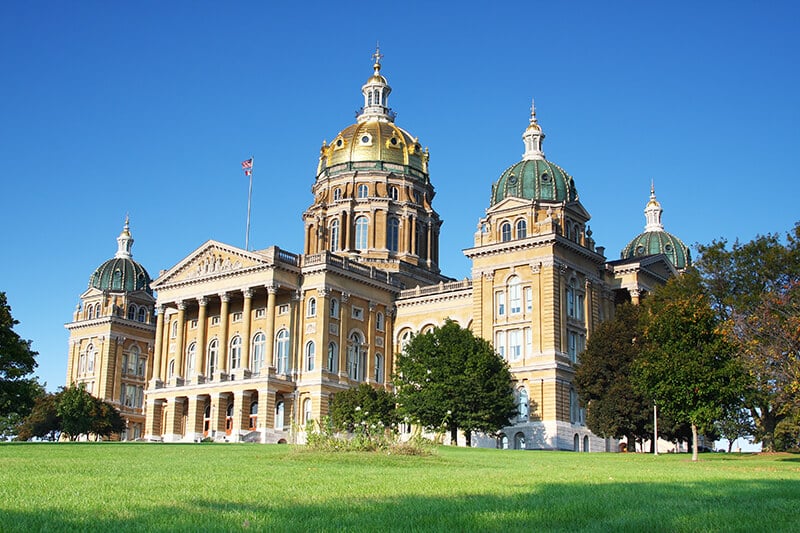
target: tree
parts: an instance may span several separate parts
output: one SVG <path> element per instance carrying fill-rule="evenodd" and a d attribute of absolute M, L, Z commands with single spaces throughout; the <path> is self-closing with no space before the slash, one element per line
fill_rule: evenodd
<path fill-rule="evenodd" d="M 722 418 L 717 421 L 716 427 L 719 434 L 723 437 L 728 440 L 728 448 L 726 452 L 731 453 L 734 442 L 740 438 L 744 438 L 753 435 L 755 429 L 752 418 L 748 410 L 739 406 L 737 406 L 727 411 Z"/>
<path fill-rule="evenodd" d="M 614 318 L 600 324 L 591 337 L 576 369 L 574 380 L 578 393 L 587 407 L 586 425 L 596 434 L 616 438 L 627 437 L 630 448 L 634 448 L 633 443 L 652 436 L 651 428 L 652 404 L 633 384 L 630 373 L 631 366 L 639 353 L 641 345 L 642 331 L 640 316 L 642 307 L 625 302 L 617 308 Z"/>
<path fill-rule="evenodd" d="M 102 437 L 109 437 L 115 434 L 121 434 L 126 428 L 126 422 L 119 412 L 113 405 L 98 398 L 92 397 L 94 404 L 91 411 L 91 422 L 89 432 L 94 435 L 96 440 Z"/>
<path fill-rule="evenodd" d="M 397 422 L 396 405 L 396 399 L 395 395 L 383 389 L 377 389 L 363 382 L 357 387 L 336 394 L 330 404 L 330 415 L 334 427 L 340 430 L 353 431 L 356 425 L 363 423 L 367 428 L 378 426 L 384 428 L 394 428 Z"/>
<path fill-rule="evenodd" d="M 17 436 L 18 440 L 26 441 L 33 437 L 37 437 L 52 440 L 58 440 L 61 426 L 61 420 L 57 412 L 59 397 L 59 393 L 47 393 L 40 396 L 36 399 L 30 414 L 24 420 L 21 424 Z"/>
<path fill-rule="evenodd" d="M 6 434 L 13 431 L 23 418 L 29 414 L 34 404 L 35 398 L 44 392 L 40 384 L 31 375 L 37 366 L 36 358 L 37 352 L 31 350 L 31 341 L 21 339 L 13 329 L 19 322 L 13 318 L 5 293 L 0 291 L 0 434 Z"/>
<path fill-rule="evenodd" d="M 96 419 L 99 415 L 96 399 L 85 388 L 83 384 L 77 385 L 73 384 L 66 388 L 63 388 L 59 394 L 59 400 L 57 404 L 57 413 L 61 421 L 61 430 L 67 435 L 70 440 L 76 440 L 83 435 L 88 435 L 97 424 Z"/>
<path fill-rule="evenodd" d="M 698 430 L 712 430 L 714 422 L 722 418 L 725 411 L 740 402 L 743 389 L 743 373 L 734 356 L 734 348 L 718 329 L 719 322 L 697 272 L 691 269 L 682 275 L 671 279 L 664 286 L 657 288 L 645 302 L 644 346 L 632 369 L 635 382 L 640 391 L 655 401 L 659 408 L 671 414 L 678 422 L 685 420 L 691 424 L 692 434 L 693 461 L 697 461 L 698 443 Z"/>
<path fill-rule="evenodd" d="M 797 393 L 800 374 L 798 312 L 800 302 L 800 223 L 782 240 L 778 234 L 759 235 L 751 241 L 743 244 L 736 241 L 729 250 L 725 240 L 698 247 L 701 254 L 697 265 L 718 316 L 724 321 L 724 329 L 730 341 L 735 344 L 739 360 L 750 377 L 750 386 L 745 395 L 745 402 L 755 423 L 754 437 L 762 441 L 763 450 L 774 450 L 774 433 L 781 421 L 794 415 L 800 408 L 800 397 Z"/>
<path fill-rule="evenodd" d="M 430 333 L 414 336 L 397 359 L 394 379 L 398 389 L 398 402 L 402 411 L 423 426 L 430 428 L 446 427 L 450 433 L 452 444 L 457 444 L 457 429 L 463 430 L 470 446 L 472 431 L 494 432 L 506 425 L 517 412 L 515 405 L 510 373 L 506 362 L 501 359 L 486 340 L 475 337 L 470 330 L 462 328 L 454 321 L 448 319 L 443 326 L 435 328 Z"/>

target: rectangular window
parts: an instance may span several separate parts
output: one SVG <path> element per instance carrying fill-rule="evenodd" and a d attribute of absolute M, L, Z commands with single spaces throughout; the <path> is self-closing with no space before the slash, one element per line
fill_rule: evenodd
<path fill-rule="evenodd" d="M 362 308 L 353 306 L 351 309 L 351 318 L 358 320 L 363 320 L 363 317 L 364 313 Z"/>
<path fill-rule="evenodd" d="M 217 325 L 220 323 L 220 317 L 218 316 L 212 316 L 211 319 L 211 324 L 212 326 Z"/>
<path fill-rule="evenodd" d="M 242 320 L 242 312 L 235 312 L 234 314 L 233 312 L 232 318 L 233 322 L 241 322 Z"/>
<path fill-rule="evenodd" d="M 532 329 L 528 327 L 524 328 L 525 346 L 525 356 L 532 356 Z"/>
<path fill-rule="evenodd" d="M 525 305 L 526 312 L 530 313 L 532 310 L 532 288 L 530 287 L 525 287 L 524 291 Z"/>
<path fill-rule="evenodd" d="M 566 289 L 567 317 L 574 318 L 575 316 L 575 293 L 573 287 L 569 287 Z"/>
<path fill-rule="evenodd" d="M 501 358 L 505 359 L 506 349 L 505 351 L 506 338 L 506 334 L 502 331 L 497 331 L 496 336 L 495 349 Z"/>
<path fill-rule="evenodd" d="M 575 363 L 577 359 L 578 339 L 577 333 L 570 331 L 568 334 L 568 354 L 571 362 Z"/>
<path fill-rule="evenodd" d="M 522 352 L 522 347 L 521 334 L 520 330 L 517 329 L 508 331 L 508 337 L 509 359 L 512 361 L 517 361 L 520 359 Z"/>
<path fill-rule="evenodd" d="M 578 319 L 582 321 L 584 318 L 585 295 L 579 294 L 577 297 L 577 305 L 576 314 Z"/>
<path fill-rule="evenodd" d="M 125 375 L 127 372 L 127 366 L 128 356 L 127 354 L 123 354 L 122 361 L 122 367 L 121 372 L 122 370 L 122 375 Z"/>
<path fill-rule="evenodd" d="M 496 293 L 496 314 L 498 317 L 505 316 L 505 292 L 501 291 Z"/>
<path fill-rule="evenodd" d="M 521 288 L 518 284 L 514 284 L 509 287 L 509 306 L 511 314 L 517 314 L 521 312 Z"/>
<path fill-rule="evenodd" d="M 190 329 L 196 329 L 198 324 L 198 320 L 196 319 L 192 319 L 190 322 Z"/>
<path fill-rule="evenodd" d="M 259 308 L 255 310 L 255 318 L 257 319 L 264 318 L 266 315 L 266 310 L 263 308 Z"/>
<path fill-rule="evenodd" d="M 289 305 L 287 304 L 281 304 L 278 308 L 278 314 L 283 315 L 283 314 L 287 314 L 289 311 Z"/>

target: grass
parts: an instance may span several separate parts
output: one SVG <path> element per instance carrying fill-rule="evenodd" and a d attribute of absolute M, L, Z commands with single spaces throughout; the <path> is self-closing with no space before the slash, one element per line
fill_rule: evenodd
<path fill-rule="evenodd" d="M 60 444 L 0 444 L 0 531 L 199 531 L 423 531 L 500 531 L 515 528 L 530 531 L 783 531 L 797 530 L 800 519 L 800 456 L 786 454 L 772 455 L 706 454 L 699 463 L 691 463 L 687 455 L 591 454 L 440 448 L 434 456 L 416 457 L 379 454 L 310 452 L 285 446 L 189 444 L 64 443 Z"/>

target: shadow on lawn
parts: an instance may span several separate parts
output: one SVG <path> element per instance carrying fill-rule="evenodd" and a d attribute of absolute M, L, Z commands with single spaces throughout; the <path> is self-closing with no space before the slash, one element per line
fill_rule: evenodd
<path fill-rule="evenodd" d="M 70 510 L 59 513 L 51 510 L 34 513 L 3 510 L 3 531 L 43 530 L 120 531 L 131 530 L 202 531 L 366 531 L 446 530 L 451 531 L 498 531 L 519 528 L 532 531 L 614 530 L 641 531 L 719 531 L 790 530 L 800 521 L 800 482 L 787 479 L 690 483 L 664 483 L 538 484 L 529 491 L 523 490 L 524 480 L 520 479 L 515 491 L 507 497 L 481 494 L 450 496 L 399 496 L 395 498 L 350 498 L 346 495 L 333 501 L 323 494 L 319 503 L 266 502 L 254 505 L 231 501 L 236 495 L 221 496 L 218 501 L 197 500 L 182 502 L 173 506 L 137 507 L 134 499 L 122 508 L 107 507 L 101 516 L 91 516 Z M 242 492 L 247 493 L 247 483 L 242 483 Z"/>

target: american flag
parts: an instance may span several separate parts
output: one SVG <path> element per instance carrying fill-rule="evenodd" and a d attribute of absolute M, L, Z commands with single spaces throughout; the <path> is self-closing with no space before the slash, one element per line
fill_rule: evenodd
<path fill-rule="evenodd" d="M 249 158 L 251 159 L 246 160 L 241 163 L 242 168 L 244 171 L 246 176 L 250 176 L 252 173 L 253 162 L 253 158 Z"/>

